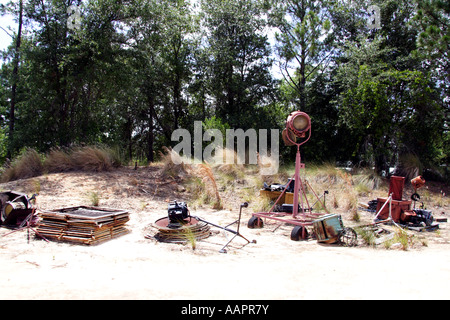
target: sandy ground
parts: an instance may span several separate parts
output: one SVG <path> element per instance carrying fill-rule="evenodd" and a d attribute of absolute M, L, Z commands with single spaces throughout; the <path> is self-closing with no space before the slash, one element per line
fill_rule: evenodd
<path fill-rule="evenodd" d="M 86 173 L 52 174 L 37 178 L 12 182 L 0 186 L 5 191 L 10 189 L 32 193 L 34 188 L 40 189 L 37 204 L 40 209 L 51 209 L 80 205 L 90 205 L 86 192 L 97 190 L 100 194 L 100 207 L 130 210 L 130 221 L 126 224 L 131 233 L 95 246 L 86 246 L 35 239 L 33 231 L 29 242 L 26 230 L 8 234 L 11 230 L 0 228 L 0 299 L 243 299 L 450 299 L 450 271 L 449 228 L 447 223 L 440 223 L 440 231 L 429 236 L 428 246 L 418 246 L 406 251 L 397 249 L 371 248 L 362 245 L 350 248 L 334 245 L 323 245 L 314 240 L 295 242 L 290 240 L 291 226 L 283 225 L 275 230 L 276 224 L 268 224 L 262 229 L 248 229 L 246 225 L 252 211 L 244 208 L 240 233 L 248 239 L 258 242 L 245 245 L 246 241 L 238 237 L 231 243 L 226 254 L 218 252 L 233 234 L 212 227 L 213 235 L 197 243 L 195 251 L 191 245 L 162 243 L 144 237 L 157 231 L 151 225 L 158 219 L 167 216 L 167 199 L 180 198 L 175 184 L 168 184 L 158 179 L 154 169 L 143 168 L 136 171 L 125 168 L 113 172 L 96 174 Z M 220 225 L 225 225 L 237 219 L 239 208 L 238 204 L 235 211 L 202 209 L 190 212 Z"/>

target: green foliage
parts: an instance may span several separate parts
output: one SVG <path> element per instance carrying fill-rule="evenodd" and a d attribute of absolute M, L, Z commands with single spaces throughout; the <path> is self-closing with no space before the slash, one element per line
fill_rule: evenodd
<path fill-rule="evenodd" d="M 328 59 L 325 47 L 330 38 L 331 30 L 331 22 L 325 13 L 325 7 L 330 4 L 329 1 L 301 1 L 297 0 L 279 1 L 275 0 L 268 11 L 269 21 L 272 26 L 277 28 L 275 35 L 277 42 L 276 49 L 279 57 L 278 62 L 280 69 L 286 83 L 298 93 L 298 104 L 293 106 L 292 111 L 300 109 L 305 110 L 307 98 L 306 89 L 307 82 L 311 77 L 317 68 L 321 69 L 325 66 Z"/>
<path fill-rule="evenodd" d="M 227 123 L 223 123 L 221 119 L 215 116 L 212 116 L 212 117 L 203 121 L 203 130 L 205 131 L 211 129 L 216 129 L 220 131 L 223 137 L 223 142 L 222 140 L 224 147 L 226 144 L 226 131 L 227 129 L 231 129 L 229 125 Z"/>
<path fill-rule="evenodd" d="M 416 0 L 417 10 L 414 21 L 419 27 L 420 32 L 418 38 L 418 47 L 415 53 L 418 57 L 427 58 L 425 62 L 430 68 L 434 70 L 436 76 L 445 82 L 441 85 L 446 89 L 446 93 L 449 94 L 450 78 L 450 72 L 449 68 L 450 60 L 449 54 L 450 44 L 450 4 L 448 1 L 436 0 Z"/>
<path fill-rule="evenodd" d="M 341 47 L 343 53 L 335 82 L 343 89 L 336 100 L 339 111 L 339 126 L 349 129 L 352 137 L 356 137 L 352 154 L 353 162 L 375 165 L 377 172 L 387 172 L 389 166 L 400 164 L 403 154 L 413 154 L 419 157 L 420 161 L 428 166 L 432 163 L 441 162 L 443 155 L 443 139 L 441 135 L 445 126 L 445 109 L 439 97 L 443 93 L 438 86 L 432 73 L 423 68 L 424 64 L 415 53 L 417 46 L 418 28 L 413 19 L 416 13 L 414 4 L 407 1 L 381 1 L 375 3 L 381 7 L 382 17 L 382 28 L 375 33 L 373 31 L 363 36 L 359 35 L 344 43 Z"/>
<path fill-rule="evenodd" d="M 263 34 L 265 23 L 262 10 L 257 1 L 247 0 L 238 2 L 234 1 L 212 0 L 214 1 L 202 1 L 205 27 L 210 31 L 206 40 L 208 45 L 207 52 L 207 59 L 211 62 L 206 73 L 210 75 L 209 84 L 209 93 L 214 100 L 215 108 L 215 115 L 221 118 L 233 128 L 247 128 L 259 126 L 254 116 L 267 102 L 273 92 L 273 83 L 269 71 L 271 64 L 269 57 L 270 51 L 267 36 Z"/>
<path fill-rule="evenodd" d="M 23 27 L 19 51 L 13 44 L 2 53 L 3 62 L 0 72 L 0 160 L 4 161 L 8 153 L 13 156 L 28 146 L 42 153 L 75 145 L 101 145 L 117 146 L 127 159 L 147 159 L 151 163 L 165 146 L 172 147 L 171 134 L 177 128 L 193 129 L 194 121 L 203 120 L 204 129 L 213 128 L 223 131 L 227 128 L 282 129 L 287 116 L 291 111 L 300 109 L 308 113 L 312 120 L 312 138 L 302 149 L 303 160 L 316 162 L 335 161 L 375 167 L 379 173 L 411 156 L 425 169 L 448 163 L 449 145 L 448 117 L 449 111 L 449 1 L 435 0 L 288 1 L 268 0 L 223 1 L 147 0 L 114 1 L 110 0 L 45 0 L 41 1 L 23 1 Z M 381 12 L 381 28 L 371 29 L 367 23 L 369 5 L 377 5 Z M 72 5 L 79 6 L 81 15 L 80 29 L 72 29 L 66 24 L 70 18 L 67 8 Z M 21 10 L 18 1 L 1 6 L 1 14 L 11 14 L 17 21 Z M 282 163 L 292 162 L 296 148 L 281 146 Z M 66 155 L 54 153 L 62 167 Z M 274 61 L 282 80 L 277 80 L 273 72 Z M 12 39 L 20 37 L 11 30 Z M 14 114 L 12 99 L 14 90 Z"/>
<path fill-rule="evenodd" d="M 6 158 L 7 152 L 7 137 L 3 128 L 0 128 L 0 161 L 2 161 Z"/>

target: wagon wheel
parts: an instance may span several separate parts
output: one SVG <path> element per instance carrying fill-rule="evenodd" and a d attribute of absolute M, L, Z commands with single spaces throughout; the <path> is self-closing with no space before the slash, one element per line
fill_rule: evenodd
<path fill-rule="evenodd" d="M 348 247 L 355 246 L 357 243 L 357 234 L 352 228 L 346 227 L 341 232 L 339 236 L 338 243 Z"/>

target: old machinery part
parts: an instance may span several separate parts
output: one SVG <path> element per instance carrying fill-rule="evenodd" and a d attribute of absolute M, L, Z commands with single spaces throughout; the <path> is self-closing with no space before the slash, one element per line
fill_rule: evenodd
<path fill-rule="evenodd" d="M 155 226 L 158 230 L 158 233 L 153 237 L 157 240 L 161 242 L 176 243 L 186 243 L 193 239 L 197 240 L 201 240 L 206 238 L 210 236 L 211 234 L 209 225 L 193 217 L 190 217 L 182 222 L 179 221 L 180 225 L 178 228 L 174 228 L 168 216 L 163 218 L 159 219 L 155 222 Z M 150 238 L 150 236 L 146 236 L 146 238 Z"/>
<path fill-rule="evenodd" d="M 248 203 L 244 201 L 244 203 L 240 205 L 240 208 L 239 215 L 238 219 L 224 227 L 215 224 L 202 219 L 198 217 L 194 217 L 197 219 L 208 224 L 234 234 L 234 235 L 223 247 L 219 252 L 223 253 L 227 253 L 226 247 L 238 236 L 242 238 L 247 241 L 247 245 L 249 243 L 256 243 L 256 239 L 251 241 L 246 238 L 241 234 L 240 233 L 240 225 L 242 209 L 248 207 Z M 228 228 L 233 224 L 237 224 L 237 230 L 233 230 Z"/>
<path fill-rule="evenodd" d="M 416 190 L 424 186 L 426 181 L 425 180 L 422 176 L 417 176 L 411 180 L 411 183 L 414 189 Z"/>
<path fill-rule="evenodd" d="M 349 227 L 345 227 L 341 232 L 338 239 L 338 243 L 344 246 L 349 247 L 356 246 L 357 244 L 357 234 L 355 230 Z"/>
<path fill-rule="evenodd" d="M 239 218 L 233 222 L 223 227 L 208 221 L 200 217 L 190 215 L 190 213 L 186 203 L 174 201 L 169 204 L 168 211 L 168 217 L 162 218 L 156 221 L 155 225 L 159 232 L 154 236 L 158 241 L 174 243 L 185 243 L 192 240 L 192 239 L 199 240 L 205 239 L 211 235 L 210 229 L 210 225 L 234 234 L 231 240 L 226 243 L 219 252 L 226 253 L 226 247 L 238 236 L 247 241 L 247 243 L 256 243 L 256 240 L 250 241 L 240 234 L 240 223 L 242 211 L 242 208 L 248 207 L 248 203 L 246 202 L 240 205 Z M 234 224 L 237 224 L 237 230 L 230 229 L 229 227 Z M 151 236 L 147 234 L 146 238 L 151 238 Z"/>
<path fill-rule="evenodd" d="M 311 122 L 310 118 L 306 113 L 299 111 L 295 111 L 289 115 L 287 119 L 286 126 L 289 129 L 298 137 L 304 137 L 306 132 L 311 128 Z"/>
<path fill-rule="evenodd" d="M 286 121 L 286 128 L 283 130 L 282 135 L 283 140 L 287 146 L 298 145 L 297 138 L 305 138 L 306 134 L 311 128 L 311 122 L 310 117 L 305 113 L 300 111 L 296 111 L 291 113 L 288 117 Z"/>
<path fill-rule="evenodd" d="M 12 226 L 20 224 L 27 219 L 30 214 L 34 215 L 33 207 L 31 201 L 36 198 L 36 194 L 33 194 L 32 197 L 29 197 L 25 194 L 14 191 L 9 191 L 0 193 L 0 224 L 8 225 Z"/>
<path fill-rule="evenodd" d="M 167 225 L 171 228 L 181 228 L 184 223 L 184 221 L 190 217 L 190 214 L 186 202 L 181 202 L 173 201 L 169 203 L 168 208 L 168 217 L 170 221 L 169 225 Z"/>
<path fill-rule="evenodd" d="M 277 195 L 276 200 L 268 212 L 259 212 L 253 213 L 252 217 L 248 222 L 248 228 L 261 228 L 263 225 L 263 220 L 269 219 L 297 226 L 303 228 L 296 228 L 290 238 L 300 238 L 299 232 L 301 229 L 301 235 L 305 238 L 307 237 L 306 230 L 306 226 L 311 226 L 314 218 L 324 215 L 321 213 L 312 211 L 313 206 L 310 206 L 306 191 L 305 184 L 317 199 L 316 203 L 320 203 L 320 207 L 329 213 L 321 199 L 305 179 L 303 182 L 300 176 L 300 170 L 305 168 L 305 164 L 301 162 L 300 146 L 306 143 L 311 137 L 311 120 L 307 113 L 299 111 L 294 111 L 288 116 L 282 136 L 284 143 L 288 146 L 295 146 L 297 149 L 295 164 L 295 172 L 289 183 L 282 188 L 281 194 Z M 288 186 L 291 188 L 292 198 L 289 203 L 283 206 L 283 203 L 287 197 Z M 266 184 L 264 190 L 273 187 Z M 326 190 L 323 201 L 325 200 Z"/>

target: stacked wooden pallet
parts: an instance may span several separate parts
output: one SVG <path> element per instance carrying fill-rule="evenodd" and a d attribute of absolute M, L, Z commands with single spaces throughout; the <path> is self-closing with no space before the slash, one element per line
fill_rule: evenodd
<path fill-rule="evenodd" d="M 40 219 L 37 226 L 37 232 L 41 235 L 48 239 L 91 245 L 100 243 L 120 236 L 129 232 L 125 225 L 129 220 L 129 215 L 127 211 L 92 207 L 81 206 L 77 207 L 64 208 L 50 211 L 42 211 L 39 213 Z"/>

